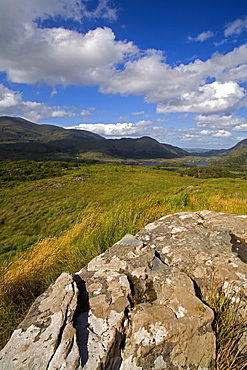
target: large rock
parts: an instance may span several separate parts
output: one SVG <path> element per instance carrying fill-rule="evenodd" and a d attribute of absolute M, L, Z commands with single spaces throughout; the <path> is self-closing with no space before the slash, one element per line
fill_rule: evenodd
<path fill-rule="evenodd" d="M 142 370 L 214 369 L 215 351 L 215 335 L 211 328 L 215 313 L 201 300 L 212 287 L 222 286 L 226 289 L 230 286 L 242 290 L 241 303 L 242 314 L 246 316 L 247 258 L 247 217 L 203 211 L 194 213 L 188 212 L 171 215 L 149 224 L 135 236 L 127 235 L 104 253 L 95 258 L 73 277 L 67 273 L 63 273 L 51 287 L 35 301 L 26 318 L 14 332 L 9 342 L 0 353 L 0 368 L 5 370 L 14 369 L 61 369 L 72 370 L 76 369 L 95 370 L 99 369 L 116 370 Z"/>
<path fill-rule="evenodd" d="M 77 298 L 78 290 L 71 275 L 67 273 L 62 273 L 55 283 L 49 287 L 47 291 L 37 298 L 24 320 L 14 332 L 10 340 L 0 354 L 0 368 L 8 370 L 15 369 L 35 369 L 39 370 L 72 369 L 77 369 L 80 365 L 80 360 L 78 348 L 76 344 L 76 331 L 73 325 L 73 317 L 77 304 Z"/>
<path fill-rule="evenodd" d="M 170 266 L 175 266 L 192 278 L 200 290 L 204 291 L 210 289 L 212 286 L 223 285 L 227 286 L 232 283 L 238 284 L 246 295 L 247 281 L 247 215 L 242 216 L 205 211 L 200 212 L 185 212 L 166 216 L 154 222 L 149 224 L 137 234 L 137 238 L 146 244 L 152 246 L 159 254 L 161 259 Z"/>

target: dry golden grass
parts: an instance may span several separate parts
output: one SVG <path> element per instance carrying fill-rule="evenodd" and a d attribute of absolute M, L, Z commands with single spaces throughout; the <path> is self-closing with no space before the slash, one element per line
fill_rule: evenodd
<path fill-rule="evenodd" d="M 206 209 L 229 213 L 246 214 L 247 206 L 247 183 L 239 179 L 211 179 L 203 180 L 179 176 L 175 174 L 150 169 L 132 168 L 114 165 L 100 166 L 94 166 L 84 167 L 86 181 L 82 184 L 72 182 L 69 177 L 64 177 L 62 189 L 43 189 L 36 193 L 29 193 L 24 185 L 11 190 L 11 193 L 5 192 L 5 197 L 10 199 L 5 208 L 12 206 L 14 193 L 16 206 L 19 210 L 26 204 L 25 215 L 29 209 L 30 215 L 26 222 L 27 227 L 31 221 L 39 220 L 42 215 L 38 213 L 39 206 L 35 215 L 35 220 L 31 220 L 32 215 L 30 211 L 32 205 L 36 206 L 35 199 L 39 201 L 39 205 L 47 205 L 42 212 L 46 215 L 47 207 L 54 213 L 50 217 L 59 221 L 59 217 L 65 217 L 76 210 L 72 223 L 68 221 L 68 229 L 54 237 L 45 237 L 25 251 L 20 252 L 10 261 L 4 260 L 0 275 L 2 282 L 0 289 L 0 346 L 4 345 L 10 334 L 24 316 L 34 299 L 45 290 L 52 281 L 64 270 L 73 273 L 85 266 L 92 258 L 101 253 L 127 233 L 134 234 L 148 223 L 168 214 L 183 211 L 195 211 Z M 22 213 L 20 213 L 20 226 L 19 233 L 23 232 Z M 49 218 L 42 221 L 49 226 Z M 13 233 L 12 229 L 13 223 L 8 233 Z M 31 234 L 28 228 L 26 234 Z M 53 235 L 49 229 L 48 235 Z M 64 200 L 67 195 L 68 203 Z"/>

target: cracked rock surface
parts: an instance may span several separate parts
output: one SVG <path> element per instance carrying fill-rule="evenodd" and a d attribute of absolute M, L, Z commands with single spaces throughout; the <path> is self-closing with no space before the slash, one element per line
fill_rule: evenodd
<path fill-rule="evenodd" d="M 246 316 L 247 258 L 247 216 L 240 216 L 204 211 L 179 213 L 167 216 L 148 225 L 135 236 L 127 235 L 105 252 L 95 258 L 86 266 L 72 277 L 69 273 L 63 273 L 50 288 L 35 301 L 25 319 L 14 332 L 9 342 L 0 353 L 0 368 L 5 370 L 14 369 L 38 369 L 95 370 L 99 369 L 116 370 L 145 370 L 214 369 L 216 344 L 212 324 L 215 313 L 201 300 L 201 293 L 205 294 L 213 286 L 226 286 L 235 283 L 242 291 L 241 298 L 242 314 Z"/>

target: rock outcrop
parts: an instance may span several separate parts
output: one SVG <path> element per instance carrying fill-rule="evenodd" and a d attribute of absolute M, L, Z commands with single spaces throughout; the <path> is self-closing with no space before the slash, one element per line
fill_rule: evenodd
<path fill-rule="evenodd" d="M 44 369 L 51 370 L 60 369 L 73 370 L 77 369 L 94 370 L 98 369 L 117 370 L 142 370 L 214 369 L 216 347 L 215 334 L 212 329 L 214 313 L 204 302 L 203 298 L 213 286 L 226 288 L 233 287 L 239 291 L 241 314 L 246 317 L 247 311 L 247 217 L 206 211 L 178 213 L 166 216 L 148 225 L 135 236 L 127 235 L 104 253 L 95 258 L 86 266 L 72 277 L 69 273 L 62 273 L 53 285 L 35 301 L 25 319 L 14 332 L 9 342 L 0 353 L 0 368 L 5 370 L 14 369 Z"/>

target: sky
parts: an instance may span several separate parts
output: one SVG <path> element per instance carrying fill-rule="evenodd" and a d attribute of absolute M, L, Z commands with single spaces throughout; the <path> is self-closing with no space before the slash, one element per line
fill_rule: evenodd
<path fill-rule="evenodd" d="M 63 127 L 87 130 L 111 138 L 151 136 L 160 142 L 186 148 L 228 149 L 247 136 L 247 0 L 56 0 L 0 0 L 0 115 L 22 117 L 33 122 L 51 124 Z"/>

